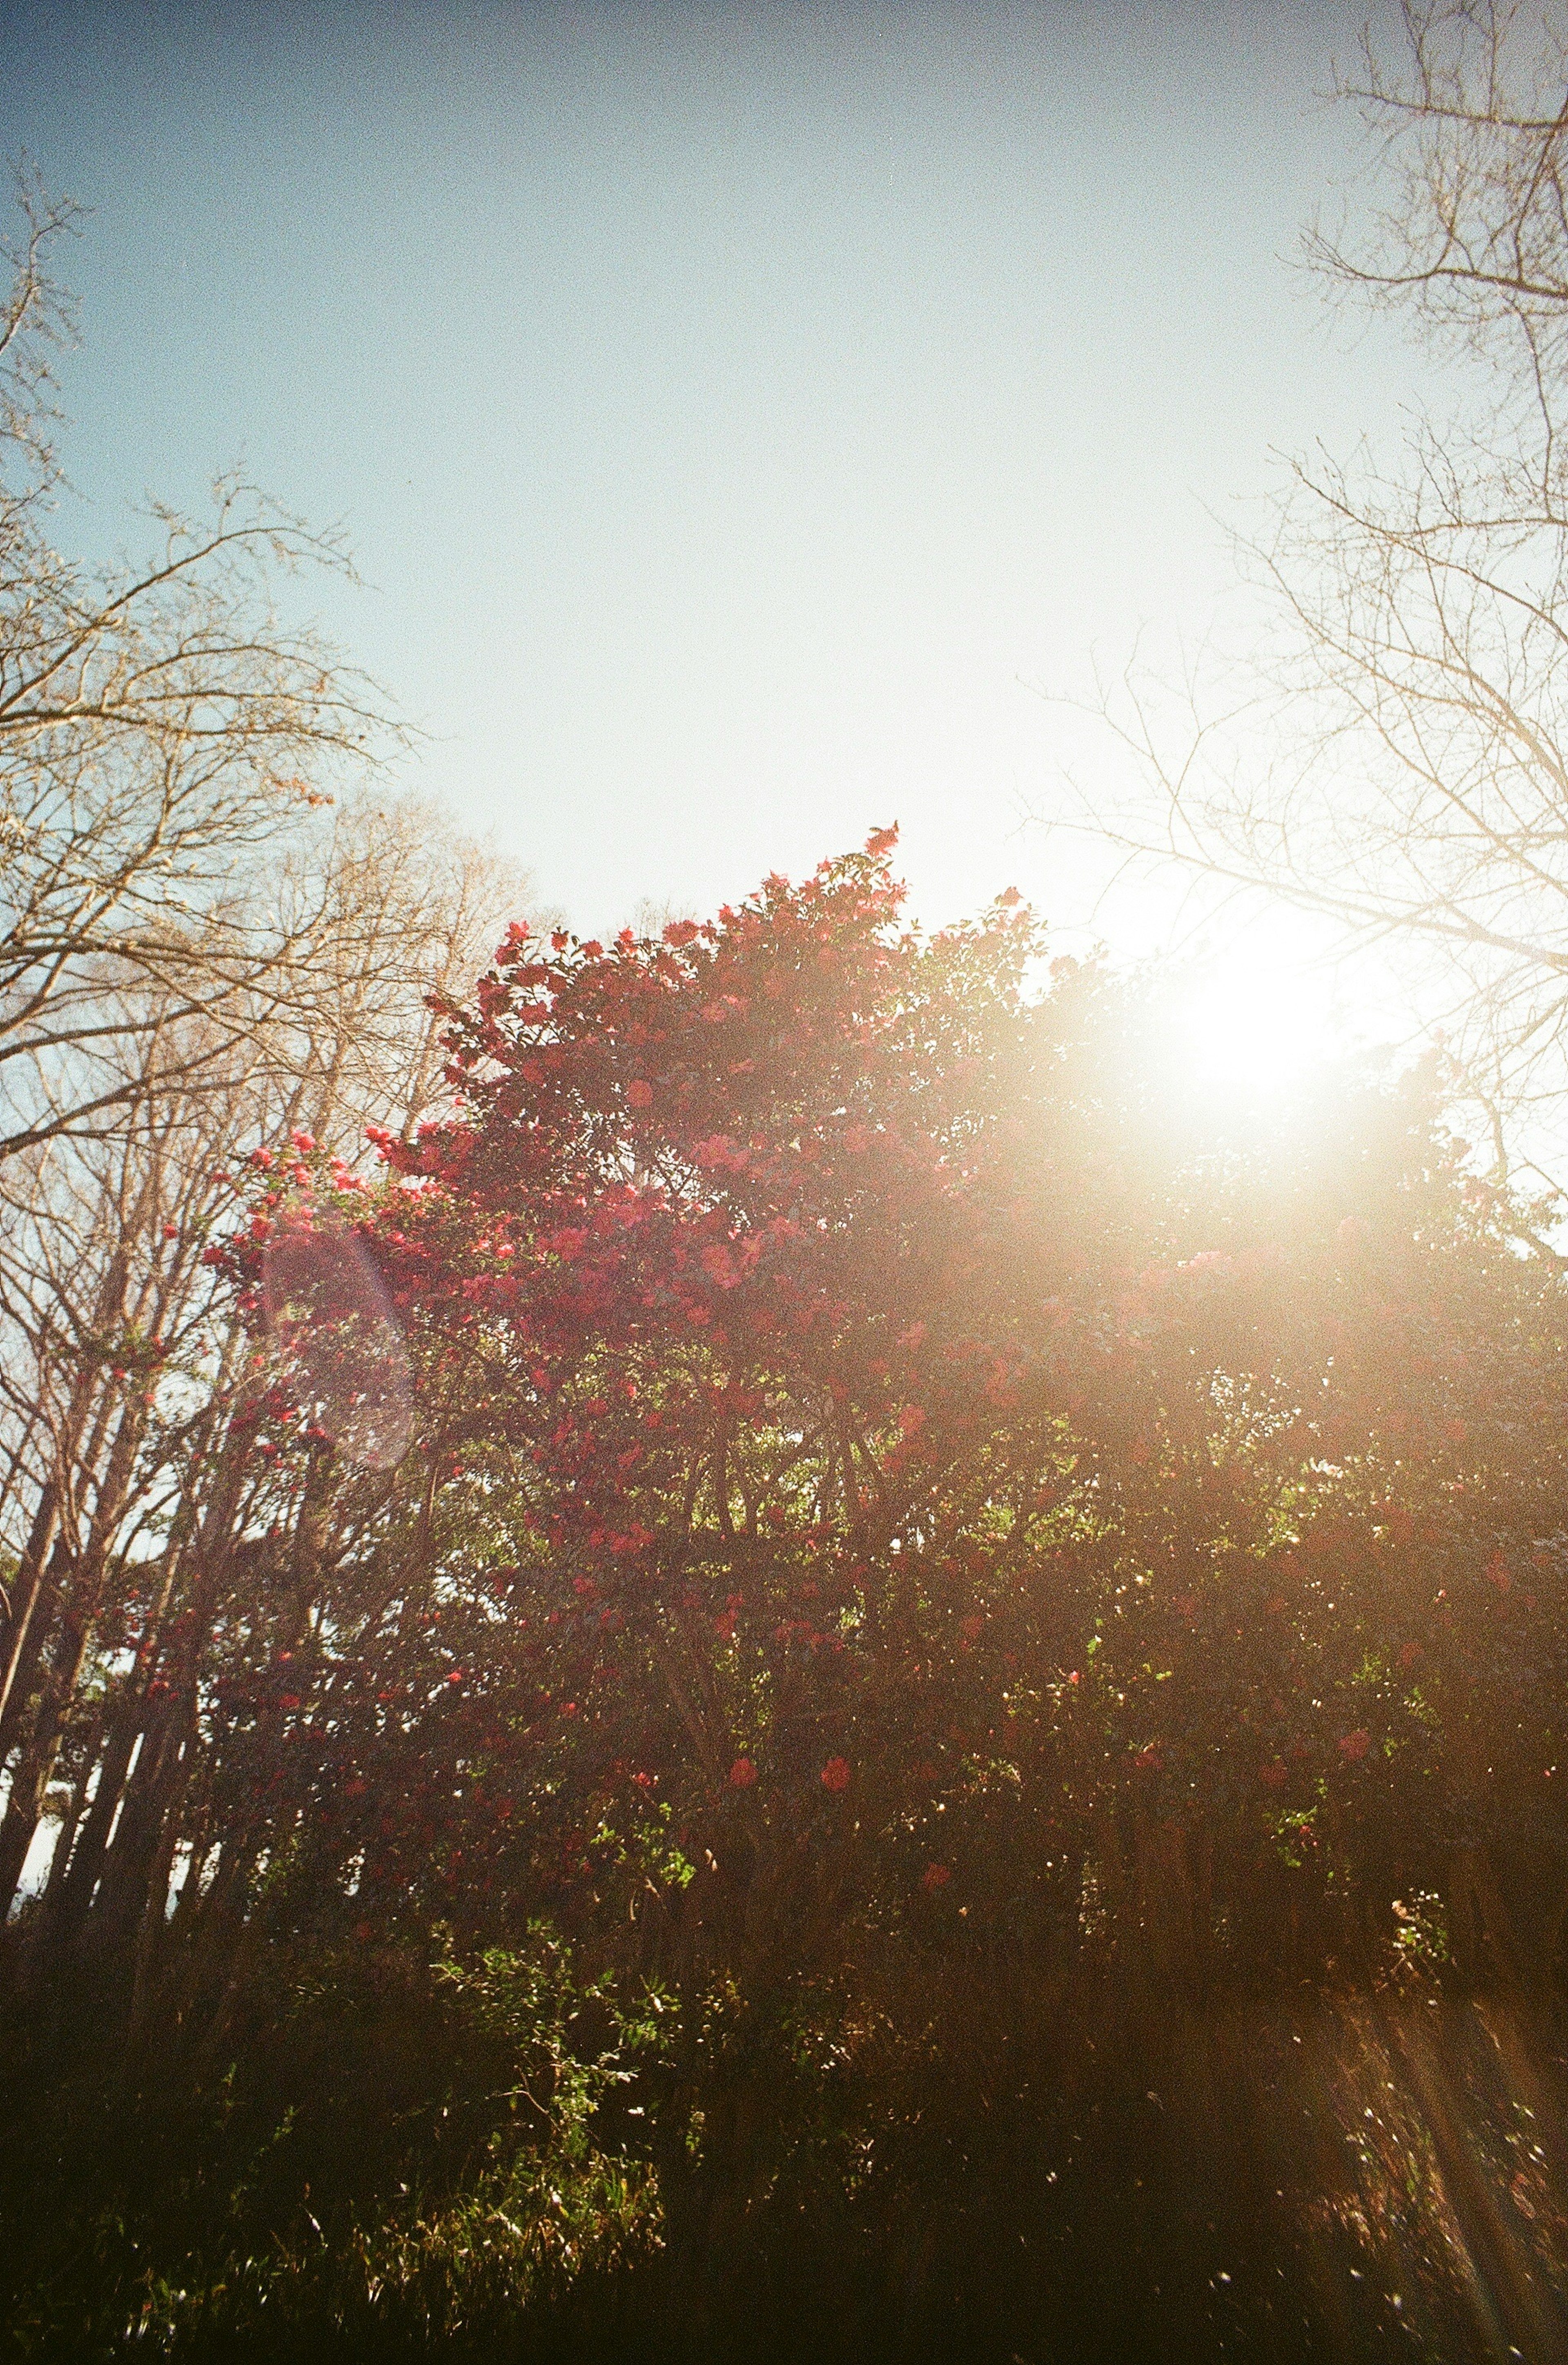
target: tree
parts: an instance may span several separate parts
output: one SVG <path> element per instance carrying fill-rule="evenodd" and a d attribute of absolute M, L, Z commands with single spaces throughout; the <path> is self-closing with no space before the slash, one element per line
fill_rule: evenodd
<path fill-rule="evenodd" d="M 160 544 L 148 558 L 95 568 L 62 555 L 49 531 L 63 487 L 50 353 L 72 331 L 71 306 L 53 273 L 52 253 L 78 218 L 24 176 L 18 190 L 24 236 L 8 252 L 13 283 L 0 317 L 0 1094 L 7 1105 L 0 1158 L 57 1135 L 112 1127 L 140 1089 L 116 1069 L 117 1047 L 199 1012 L 214 1062 L 227 1041 L 247 1039 L 304 994 L 298 968 L 312 936 L 312 915 L 262 892 L 310 813 L 387 737 L 379 697 L 313 629 L 286 624 L 277 609 L 277 578 L 308 566 L 350 572 L 341 538 L 310 531 L 234 477 L 220 482 L 205 520 L 153 510 Z"/>
<path fill-rule="evenodd" d="M 1403 0 L 1397 55 L 1369 35 L 1362 73 L 1338 84 L 1340 101 L 1361 110 L 1370 143 L 1369 205 L 1345 230 L 1312 230 L 1305 258 L 1340 307 L 1402 318 L 1447 373 L 1444 408 L 1417 412 L 1397 465 L 1318 454 L 1292 461 L 1270 532 L 1242 550 L 1266 603 L 1257 639 L 1235 674 L 1204 674 L 1174 710 L 1148 678 L 1132 676 L 1103 707 L 1163 817 L 1090 815 L 1130 851 L 1176 862 L 1242 898 L 1283 897 L 1325 919 L 1340 955 L 1386 957 L 1489 1115 L 1500 1172 L 1525 1139 L 1539 1157 L 1568 1108 L 1568 38 L 1557 14 L 1480 0 Z"/>
<path fill-rule="evenodd" d="M 381 2161 L 373 2204 L 473 2258 L 442 2303 L 465 2313 L 495 2254 L 464 2227 L 498 2214 L 521 2242 L 590 2187 L 655 2195 L 678 2309 L 693 2309 L 767 2215 L 798 2227 L 814 2194 L 891 2248 L 1013 2191 L 1020 2162 L 1061 2158 L 1086 2057 L 1137 2090 L 1106 2221 L 1152 2176 L 1147 2114 L 1201 2025 L 1274 2033 L 1337 1984 L 1367 2003 L 1441 1964 L 1529 2062 L 1559 1992 L 1568 1822 L 1555 1775 L 1568 1741 L 1568 1332 L 1562 1271 L 1518 1250 L 1506 1194 L 1468 1174 L 1423 1077 L 1327 1077 L 1270 1133 L 1226 1136 L 1184 1094 L 1155 990 L 1058 960 L 1014 895 L 932 936 L 908 925 L 886 834 L 699 924 L 601 943 L 516 923 L 472 993 L 444 1005 L 447 1108 L 380 1128 L 377 1176 L 296 1127 L 230 1163 L 198 1271 L 236 1324 L 225 1369 L 198 1402 L 150 1407 L 139 1468 L 164 1491 L 150 1545 L 68 1573 L 17 1754 L 3 1853 L 40 1811 L 60 1833 L 45 1885 L 8 1926 L 8 2015 L 61 2091 L 81 1995 L 140 2140 L 214 2092 L 238 2158 L 308 2119 L 293 2207 L 317 2260 L 347 2259 L 377 2324 L 382 2233 L 347 2237 L 317 2168 L 333 2124 Z M 547 1964 L 571 1965 L 569 2033 L 536 2089 L 470 2046 L 456 2067 L 431 1989 L 488 1997 L 492 2028 Z M 540 2156 L 575 2060 L 604 2072 L 574 2170 L 543 2176 Z M 249 2223 L 231 2253 L 177 2289 L 252 2289 Z M 412 2097 L 388 2068 L 435 2034 L 437 2069 Z M 1204 2140 L 1221 2085 L 1208 2069 L 1180 2140 Z M 407 1369 L 396 1440 L 383 1372 L 395 1341 Z M 370 2048 L 362 2107 L 345 2114 L 343 2079 Z"/>
<path fill-rule="evenodd" d="M 286 888 L 305 915 L 289 1004 L 241 1041 L 167 992 L 155 1027 L 129 1025 L 104 1046 L 122 1085 L 115 1126 L 105 1137 L 68 1131 L 14 1156 L 0 1169 L 0 1437 L 9 1451 L 0 1536 L 16 1555 L 0 1608 L 0 1758 L 12 1777 L 0 1833 L 0 1889 L 9 1899 L 43 1818 L 62 1749 L 83 1759 L 71 1796 L 73 1819 L 84 1810 L 83 1785 L 96 1767 L 99 1819 L 78 1851 L 78 1876 L 128 1777 L 154 1663 L 117 1666 L 110 1634 L 123 1634 L 127 1598 L 144 1595 L 142 1646 L 190 1610 L 188 1558 L 197 1537 L 214 1566 L 227 1551 L 229 1403 L 244 1362 L 243 1342 L 203 1251 L 233 1206 L 230 1170 L 253 1151 L 308 1138 L 345 1174 L 364 1155 L 366 1126 L 412 1126 L 445 1091 L 431 983 L 454 989 L 479 966 L 500 909 L 513 907 L 526 882 L 484 850 L 452 835 L 428 805 L 351 805 L 295 854 Z M 74 1820 L 62 1835 L 61 1873 L 73 1845 Z"/>

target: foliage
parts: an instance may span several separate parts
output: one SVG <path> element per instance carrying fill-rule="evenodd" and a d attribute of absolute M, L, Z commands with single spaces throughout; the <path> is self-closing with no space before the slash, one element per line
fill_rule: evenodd
<path fill-rule="evenodd" d="M 17 2092 L 59 2090 L 62 2012 L 90 2009 L 103 2034 L 82 2092 L 185 2095 L 145 2269 L 106 2251 L 93 2287 L 149 2300 L 144 2337 L 188 2350 L 286 2321 L 301 2341 L 622 2340 L 721 2354 L 748 2279 L 767 2292 L 774 2354 L 941 2348 L 967 2307 L 998 2356 L 1057 2308 L 1082 2355 L 1147 2342 L 1160 2291 L 1187 2290 L 1194 2340 L 1285 2338 L 1269 2306 L 1226 2316 L 1225 2242 L 1278 2270 L 1326 2195 L 1257 2133 L 1280 2108 L 1333 2127 L 1379 2058 L 1409 2082 L 1434 2164 L 1401 2200 L 1375 2147 L 1323 2256 L 1400 2259 L 1441 2354 L 1473 2337 L 1454 2242 L 1501 2241 L 1439 2112 L 1422 2016 L 1491 2012 L 1518 2034 L 1505 2094 L 1467 2070 L 1476 2112 L 1546 2107 L 1563 1894 L 1563 1329 L 1556 1265 L 1518 1249 L 1518 1212 L 1441 1130 L 1429 1081 L 1333 1078 L 1251 1138 L 1223 1136 L 1173 1079 L 1156 981 L 1048 960 L 1036 921 L 1009 894 L 969 925 L 928 936 L 905 924 L 888 832 L 797 886 L 777 879 L 714 921 L 603 945 L 513 927 L 470 1002 L 443 1003 L 453 1111 L 381 1143 L 378 1182 L 297 1131 L 234 1170 L 235 1219 L 206 1252 L 248 1334 L 208 1411 L 160 1446 L 192 1519 L 103 1610 L 70 1728 L 70 1855 L 13 1926 L 9 1971 Z M 1559 2272 L 1544 2205 L 1517 2233 L 1543 2291 Z M 1092 2275 L 1120 2257 L 1128 2290 L 1098 2321 Z M 1334 2311 L 1305 2299 L 1305 2356 Z M 1279 2212 L 1256 2214 L 1260 2146 Z M 1370 2294 L 1365 2342 L 1397 2334 Z M 178 1552 L 182 1609 L 159 1606 Z"/>

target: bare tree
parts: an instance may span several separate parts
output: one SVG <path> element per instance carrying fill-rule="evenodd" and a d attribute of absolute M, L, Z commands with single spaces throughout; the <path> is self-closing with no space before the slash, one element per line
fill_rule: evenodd
<path fill-rule="evenodd" d="M 267 1494 L 241 1431 L 262 1382 L 203 1251 L 236 1217 L 231 1171 L 301 1134 L 352 1162 L 372 1124 L 405 1130 L 446 1093 L 436 996 L 465 991 L 528 885 L 516 870 L 449 830 L 430 806 L 412 801 L 353 803 L 254 891 L 288 915 L 295 947 L 291 995 L 241 1040 L 167 992 L 157 1027 L 146 1026 L 147 996 L 104 1049 L 125 1090 L 113 1131 L 58 1134 L 0 1164 L 0 1544 L 10 1568 L 0 1592 L 0 1915 L 41 1832 L 54 1840 L 50 1898 L 79 1920 L 115 1836 L 117 1913 L 141 1884 L 166 1882 L 196 1746 L 197 1689 L 209 1623 L 221 1603 L 246 1620 L 259 1536 L 306 1513 Z M 134 1788 L 138 1812 L 117 1828 L 115 1807 Z"/>
<path fill-rule="evenodd" d="M 1176 860 L 1222 891 L 1286 898 L 1331 923 L 1340 951 L 1378 952 L 1404 975 L 1492 1116 L 1501 1164 L 1521 1135 L 1568 1113 L 1568 28 L 1563 14 L 1473 0 L 1404 0 L 1394 55 L 1368 36 L 1361 72 L 1338 87 L 1366 122 L 1370 204 L 1349 212 L 1350 229 L 1309 232 L 1305 258 L 1338 303 L 1403 315 L 1443 371 L 1449 408 L 1413 411 L 1405 449 L 1394 465 L 1318 454 L 1292 461 L 1269 533 L 1241 545 L 1252 580 L 1266 594 L 1263 621 L 1238 671 L 1201 667 L 1174 703 L 1136 667 L 1102 703 L 1156 804 L 1094 821 L 1132 853 Z"/>
<path fill-rule="evenodd" d="M 535 904 L 528 874 L 488 846 L 454 831 L 440 808 L 417 797 L 366 796 L 346 805 L 320 843 L 290 867 L 282 903 L 291 930 L 312 949 L 293 963 L 301 982 L 297 1014 L 288 1021 L 291 1054 L 273 1065 L 290 1073 L 298 1097 L 287 1121 L 304 1123 L 351 1154 L 372 1120 L 408 1133 L 445 1093 L 444 1021 L 431 1004 L 466 991 L 488 959 L 498 928 L 526 908 L 538 925 L 551 917 Z"/>
<path fill-rule="evenodd" d="M 442 998 L 462 995 L 528 897 L 527 879 L 416 797 L 390 795 L 374 760 L 391 735 L 374 691 L 319 635 L 279 614 L 278 579 L 305 566 L 347 570 L 344 550 L 230 481 L 203 525 L 158 510 L 158 548 L 148 562 L 95 570 L 62 555 L 49 528 L 63 487 L 51 361 L 73 323 L 50 259 L 77 218 L 24 178 L 8 297 L 0 303 L 0 1923 L 45 1841 L 44 1922 L 61 1943 L 87 1923 L 136 1947 L 138 1992 L 157 1955 L 177 1851 L 205 1857 L 204 1722 L 213 1708 L 214 1655 L 294 1647 L 341 1551 L 397 1496 L 393 1472 L 329 1504 L 315 1452 L 301 1480 L 251 1451 L 268 1368 L 220 1287 L 207 1251 L 237 1215 L 233 1174 L 305 1139 L 352 1164 L 374 1125 L 407 1133 L 446 1095 Z M 222 1937 L 268 1833 L 252 1815 L 224 1852 L 209 1919 Z"/>
<path fill-rule="evenodd" d="M 233 882 L 297 837 L 302 823 L 374 754 L 387 729 L 376 693 L 314 629 L 288 624 L 278 611 L 278 579 L 306 566 L 350 572 L 341 539 L 314 532 L 234 478 L 220 483 L 205 521 L 154 510 L 158 545 L 148 558 L 95 569 L 61 554 L 50 531 L 62 483 L 51 360 L 73 321 L 51 257 L 77 219 L 25 176 L 18 186 L 23 238 L 7 250 L 12 286 L 0 309 L 0 1158 L 62 1133 L 112 1126 L 140 1088 L 116 1069 L 114 1049 L 130 1031 L 164 1030 L 171 1009 L 202 1014 L 218 1040 L 251 1035 L 297 992 L 297 958 L 310 932 Z"/>

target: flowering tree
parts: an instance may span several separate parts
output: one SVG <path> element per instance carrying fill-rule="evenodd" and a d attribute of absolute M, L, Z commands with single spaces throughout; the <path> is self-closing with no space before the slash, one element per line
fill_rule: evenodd
<path fill-rule="evenodd" d="M 1540 1881 L 1558 1841 L 1552 1780 L 1561 1468 L 1540 1422 L 1561 1391 L 1553 1283 L 1510 1251 L 1495 1195 L 1466 1183 L 1417 1094 L 1347 1093 L 1242 1158 L 1215 1156 L 1162 1083 L 1158 1020 L 1113 981 L 1063 963 L 1046 975 L 1036 924 L 1008 896 L 971 926 L 927 938 L 902 923 L 889 832 L 797 888 L 775 879 L 738 911 L 609 947 L 512 930 L 471 1004 L 448 1010 L 455 1115 L 383 1146 L 393 1179 L 358 1204 L 300 1156 L 232 1254 L 258 1321 L 281 1241 L 353 1220 L 409 1340 L 417 1444 L 400 1470 L 333 1480 L 330 1407 L 275 1377 L 257 1401 L 252 1451 L 320 1537 L 289 1636 L 251 1622 L 214 1729 L 270 1754 L 254 1845 L 297 1849 L 302 1899 L 330 1891 L 365 1930 L 414 1911 L 499 1927 L 538 1904 L 639 1935 L 640 1958 L 698 1986 L 722 1975 L 773 1995 L 843 1964 L 856 1930 L 1022 1911 L 1076 1950 L 1087 1880 L 1112 1943 L 1162 1983 L 1215 1976 L 1218 1947 L 1372 1947 L 1400 1888 L 1447 1885 L 1488 1960 L 1550 1961 L 1559 1910 Z M 1523 1669 L 1531 1716 L 1507 1712 Z"/>
<path fill-rule="evenodd" d="M 213 1225 L 201 1272 L 241 1324 L 217 1384 L 197 1406 L 145 1406 L 145 1444 L 174 1504 L 158 1550 L 106 1556 L 86 1639 L 63 1617 L 47 1663 L 78 1688 L 39 1698 L 22 1772 L 69 1792 L 46 1889 L 13 1927 L 21 1997 L 86 1972 L 136 2063 L 233 2060 L 262 2109 L 288 2079 L 323 2142 L 340 2100 L 302 2090 L 300 2015 L 336 2061 L 349 2025 L 375 2031 L 385 2177 L 418 2178 L 433 2159 L 389 2067 L 439 2023 L 430 1979 L 538 2048 L 646 2194 L 677 2271 L 735 2253 L 738 2214 L 804 2158 L 893 2161 L 881 2190 L 940 2192 L 979 2116 L 1025 2133 L 1094 2031 L 1136 2071 L 1214 2001 L 1384 1984 L 1407 1963 L 1506 1998 L 1526 2030 L 1557 1990 L 1563 1899 L 1563 1283 L 1554 1263 L 1518 1251 L 1518 1209 L 1468 1172 L 1417 1076 L 1393 1089 L 1340 1078 L 1244 1141 L 1185 1103 L 1154 990 L 1045 957 L 1037 923 L 1010 894 L 969 926 L 928 936 L 905 923 L 888 832 L 797 886 L 774 879 L 737 909 L 608 946 L 512 927 L 469 1001 L 440 1003 L 451 1108 L 379 1141 L 374 1177 L 298 1126 L 224 1168 L 237 1216 Z M 553 2138 L 480 2116 L 496 2173 Z M 519 2191 L 567 2189 L 535 2160 Z"/>

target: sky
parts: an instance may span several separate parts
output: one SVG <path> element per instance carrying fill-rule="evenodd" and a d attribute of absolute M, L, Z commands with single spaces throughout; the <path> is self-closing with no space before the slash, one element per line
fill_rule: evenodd
<path fill-rule="evenodd" d="M 778 868 L 794 875 L 895 819 L 917 910 L 947 919 L 1016 882 L 1065 928 L 1101 927 L 1136 951 L 1159 939 L 1168 903 L 1101 904 L 1104 852 L 1038 824 L 1095 795 L 1101 754 L 1052 701 L 1131 655 L 1200 638 L 1232 575 L 1223 527 L 1253 514 L 1276 452 L 1388 435 L 1409 388 L 1410 361 L 1392 342 L 1334 331 L 1293 257 L 1301 225 L 1354 163 L 1353 123 L 1321 97 L 1361 15 L 1331 0 L 1034 0 L 897 5 L 271 6 L 7 4 L 0 70 L 0 146 L 93 209 L 69 259 L 84 339 L 62 370 L 76 503 L 61 532 L 94 550 L 145 536 L 130 507 L 150 495 L 191 504 L 233 463 L 293 511 L 345 526 L 365 582 L 299 593 L 424 734 L 409 776 L 532 869 L 537 892 L 586 931 L 618 927 L 641 900 L 704 912 Z"/>

